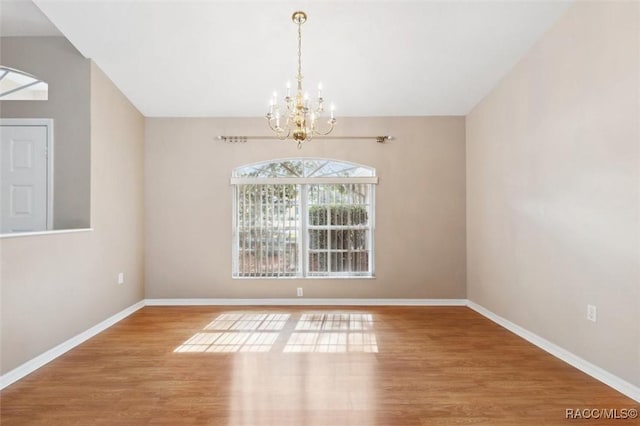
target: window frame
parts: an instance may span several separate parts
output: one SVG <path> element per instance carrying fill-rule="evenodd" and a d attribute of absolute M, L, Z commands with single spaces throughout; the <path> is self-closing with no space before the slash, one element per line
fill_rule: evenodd
<path fill-rule="evenodd" d="M 300 279 L 375 279 L 375 187 L 378 183 L 375 168 L 368 166 L 350 162 L 325 158 L 289 158 L 243 165 L 234 169 L 230 182 L 232 189 L 232 279 L 273 279 L 277 280 Z M 259 276 L 241 275 L 239 269 L 239 255 L 240 251 L 238 221 L 238 191 L 241 185 L 263 185 L 294 184 L 299 191 L 298 205 L 299 215 L 299 238 L 297 250 L 298 261 L 296 275 L 268 276 Z M 309 272 L 309 257 L 312 250 L 309 245 L 309 210 L 311 206 L 308 199 L 309 186 L 325 184 L 366 184 L 368 193 L 367 211 L 368 215 L 367 235 L 368 251 L 368 272 L 330 272 L 330 259 L 327 259 L 327 272 Z M 325 161 L 329 163 L 346 164 L 370 170 L 371 176 L 341 177 L 247 177 L 237 176 L 241 170 L 259 166 L 281 163 L 289 161 Z M 327 258 L 335 251 L 330 249 L 330 241 L 326 250 Z M 327 230 L 337 229 L 333 225 L 327 225 Z"/>

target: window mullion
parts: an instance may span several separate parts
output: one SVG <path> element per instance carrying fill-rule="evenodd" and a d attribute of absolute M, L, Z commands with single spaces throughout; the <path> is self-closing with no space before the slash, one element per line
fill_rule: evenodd
<path fill-rule="evenodd" d="M 253 237 L 256 219 L 255 218 L 253 203 L 254 196 L 253 191 L 248 194 L 246 185 L 244 191 L 247 198 L 248 203 L 248 207 L 246 210 L 250 220 L 250 221 L 246 223 L 250 226 L 247 230 L 249 233 L 249 237 L 247 242 L 249 250 L 249 267 L 247 268 L 249 272 L 249 276 L 253 276 L 253 267 L 256 263 L 256 253 L 255 244 L 253 240 Z M 252 189 L 256 187 L 254 185 Z"/>
<path fill-rule="evenodd" d="M 300 228 L 299 230 L 300 234 L 301 242 L 299 246 L 299 257 L 301 264 L 301 269 L 302 277 L 308 277 L 308 245 L 309 241 L 308 234 L 308 196 L 307 191 L 308 185 L 304 184 L 299 186 L 300 198 L 299 196 Z"/>
<path fill-rule="evenodd" d="M 275 222 L 275 206 L 274 202 L 275 196 L 275 186 L 270 186 L 269 198 L 270 206 L 269 216 L 268 219 L 270 223 L 270 230 L 269 234 L 270 248 L 268 260 L 270 267 L 270 276 L 275 276 L 277 273 L 276 266 L 274 265 L 274 261 L 275 257 L 274 254 L 276 247 L 276 243 L 275 238 L 277 234 L 277 226 Z"/>
<path fill-rule="evenodd" d="M 247 234 L 248 224 L 247 211 L 248 213 L 247 185 L 242 185 L 244 186 L 238 187 L 241 191 L 238 195 L 242 194 L 242 211 L 243 237 L 242 241 L 243 247 L 243 267 L 242 271 L 238 271 L 240 276 L 246 276 L 247 271 L 250 260 L 248 259 L 249 253 L 248 240 L 249 236 Z"/>
<path fill-rule="evenodd" d="M 233 240 L 232 255 L 232 275 L 236 276 L 239 270 L 238 259 L 237 259 L 239 251 L 238 248 L 239 244 L 238 219 L 237 217 L 238 213 L 238 195 L 239 190 L 237 186 L 233 186 L 232 189 L 233 211 L 232 213 L 233 217 L 232 222 L 232 236 Z"/>
<path fill-rule="evenodd" d="M 248 217 L 248 205 L 249 203 L 247 199 L 247 186 L 243 184 L 242 189 L 242 230 L 244 235 L 242 239 L 242 253 L 243 251 L 242 260 L 243 265 L 242 267 L 242 271 L 240 271 L 240 276 L 246 276 L 248 267 L 251 261 L 249 258 L 251 255 L 251 247 L 249 246 L 249 242 L 250 234 L 248 234 L 249 228 Z"/>
<path fill-rule="evenodd" d="M 287 256 L 286 253 L 286 245 L 285 236 L 286 232 L 285 215 L 285 210 L 283 206 L 283 203 L 285 199 L 284 185 L 282 185 L 281 195 L 278 202 L 278 212 L 280 220 L 281 231 L 279 234 L 279 241 L 281 241 L 278 247 L 279 251 L 278 260 L 279 265 L 278 270 L 278 278 L 285 275 L 285 268 Z"/>
<path fill-rule="evenodd" d="M 346 257 L 346 269 L 349 274 L 352 272 L 352 267 L 351 267 L 355 242 L 355 232 L 352 221 L 353 217 L 353 213 L 350 211 L 347 215 L 347 225 L 349 228 L 345 234 L 348 238 L 345 244 L 343 236 L 343 248 L 346 248 L 347 252 Z M 351 206 L 355 205 L 355 201 L 353 198 L 353 194 L 355 190 L 355 185 L 351 184 L 344 184 L 348 188 L 347 193 L 349 195 L 347 200 L 347 204 Z M 346 247 L 344 246 L 346 243 Z"/>
<path fill-rule="evenodd" d="M 246 232 L 248 225 L 247 214 L 246 185 L 237 187 L 238 195 L 238 199 L 241 203 L 242 209 L 242 231 L 243 236 L 242 240 L 242 248 L 243 254 L 242 265 L 242 269 L 238 271 L 238 276 L 245 276 L 246 274 L 248 262 L 247 259 L 248 252 L 247 241 L 248 237 Z M 242 194 L 242 201 L 240 201 L 240 194 Z"/>
<path fill-rule="evenodd" d="M 375 250 L 375 240 L 374 236 L 375 226 L 375 209 L 372 207 L 375 206 L 375 193 L 373 185 L 368 185 L 368 204 L 367 208 L 368 214 L 368 225 L 369 229 L 368 234 L 369 238 L 368 245 L 368 264 L 369 274 L 373 276 L 375 273 L 375 266 L 374 262 Z"/>
<path fill-rule="evenodd" d="M 263 212 L 263 195 L 264 185 L 258 185 L 259 189 L 257 199 L 257 219 L 258 225 L 257 229 L 256 246 L 257 262 L 256 260 L 257 270 L 257 276 L 262 278 L 263 264 L 262 260 L 263 246 Z"/>
<path fill-rule="evenodd" d="M 327 206 L 327 219 L 328 229 L 326 235 L 327 240 L 326 245 L 327 249 L 326 260 L 326 275 L 330 275 L 332 270 L 331 266 L 332 266 L 331 260 L 332 254 L 332 247 L 331 243 L 332 237 L 332 226 L 331 222 L 332 214 L 331 200 Z M 336 195 L 332 194 L 334 196 Z"/>

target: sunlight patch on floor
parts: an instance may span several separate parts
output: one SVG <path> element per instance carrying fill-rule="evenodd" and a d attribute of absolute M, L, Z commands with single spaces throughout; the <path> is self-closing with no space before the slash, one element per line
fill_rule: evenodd
<path fill-rule="evenodd" d="M 303 313 L 291 331 L 283 331 L 292 314 L 280 313 L 274 314 L 262 313 L 223 313 L 173 351 L 180 353 L 224 353 L 247 352 L 270 352 L 280 335 L 284 334 L 281 342 L 287 341 L 282 350 L 286 353 L 345 353 L 349 352 L 378 353 L 378 347 L 374 329 L 373 315 L 365 313 Z"/>
<path fill-rule="evenodd" d="M 229 314 L 221 314 L 213 321 L 174 350 L 174 352 L 266 352 L 270 351 L 279 334 L 279 330 L 283 329 L 290 316 L 289 314 Z"/>
<path fill-rule="evenodd" d="M 305 353 L 314 352 L 327 353 L 366 352 L 373 353 L 378 352 L 377 341 L 373 329 L 373 316 L 369 314 L 335 313 L 312 313 L 302 315 L 296 325 L 295 330 L 291 335 L 283 351 L 288 352 Z"/>
<path fill-rule="evenodd" d="M 376 339 L 374 333 L 351 333 L 322 332 L 318 333 L 292 333 L 283 351 L 287 352 L 308 353 L 312 352 L 329 353 L 360 352 L 365 352 L 374 353 L 378 352 Z"/>

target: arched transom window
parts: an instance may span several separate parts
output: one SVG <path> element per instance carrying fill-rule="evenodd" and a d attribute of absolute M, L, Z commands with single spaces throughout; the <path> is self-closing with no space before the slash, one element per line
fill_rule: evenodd
<path fill-rule="evenodd" d="M 0 65 L 0 100 L 48 100 L 48 84 L 36 77 L 26 72 Z"/>
<path fill-rule="evenodd" d="M 371 277 L 374 273 L 373 256 L 374 210 L 374 190 L 377 179 L 374 168 L 357 164 L 329 159 L 309 158 L 294 158 L 242 166 L 234 170 L 231 180 L 234 190 L 234 209 L 233 276 L 238 278 L 333 277 Z"/>

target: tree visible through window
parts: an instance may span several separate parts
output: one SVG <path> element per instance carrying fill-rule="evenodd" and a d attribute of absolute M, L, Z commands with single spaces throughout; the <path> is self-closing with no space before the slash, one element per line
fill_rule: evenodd
<path fill-rule="evenodd" d="M 280 161 L 243 166 L 235 170 L 231 179 L 234 189 L 234 237 L 233 252 L 234 256 L 233 277 L 280 277 L 373 276 L 374 187 L 377 182 L 374 169 L 366 166 L 324 159 L 288 159 Z"/>

